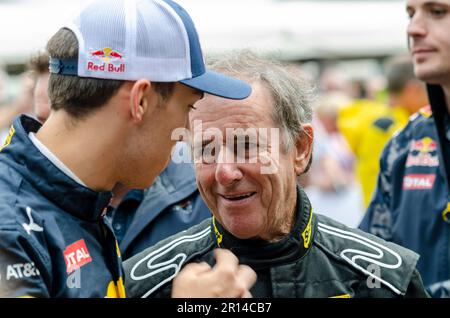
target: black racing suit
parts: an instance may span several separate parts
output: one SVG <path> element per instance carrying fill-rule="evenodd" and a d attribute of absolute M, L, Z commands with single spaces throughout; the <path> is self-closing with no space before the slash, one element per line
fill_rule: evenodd
<path fill-rule="evenodd" d="M 218 247 L 230 249 L 239 258 L 240 263 L 249 265 L 257 272 L 258 280 L 251 290 L 253 297 L 418 297 L 427 297 L 416 264 L 419 256 L 411 251 L 356 229 L 351 229 L 324 216 L 313 213 L 310 203 L 305 193 L 299 189 L 297 199 L 297 218 L 291 233 L 276 243 L 270 243 L 257 239 L 241 240 L 228 233 L 214 218 L 207 219 L 200 224 L 177 234 L 138 254 L 124 263 L 126 277 L 125 282 L 128 297 L 170 297 L 172 280 L 181 268 L 187 263 L 205 261 L 212 265 L 214 264 L 213 250 Z"/>

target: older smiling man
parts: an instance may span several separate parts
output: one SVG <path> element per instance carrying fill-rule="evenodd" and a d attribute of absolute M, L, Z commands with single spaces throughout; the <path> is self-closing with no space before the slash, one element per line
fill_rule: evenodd
<path fill-rule="evenodd" d="M 389 243 L 360 231 L 348 228 L 328 218 L 314 213 L 306 194 L 296 185 L 296 177 L 308 169 L 311 158 L 313 131 L 310 123 L 312 115 L 306 87 L 280 64 L 267 61 L 248 52 L 232 56 L 215 64 L 216 70 L 233 75 L 252 83 L 252 95 L 243 101 L 228 101 L 222 98 L 209 96 L 195 104 L 196 109 L 189 115 L 194 134 L 193 142 L 197 182 L 201 195 L 213 214 L 213 218 L 165 240 L 125 262 L 126 282 L 129 297 L 167 297 L 171 294 L 172 282 L 180 268 L 190 263 L 214 263 L 213 250 L 217 247 L 229 249 L 239 258 L 239 262 L 251 266 L 258 274 L 257 284 L 250 290 L 254 297 L 426 297 L 420 276 L 415 267 L 418 255 L 397 245 Z"/>

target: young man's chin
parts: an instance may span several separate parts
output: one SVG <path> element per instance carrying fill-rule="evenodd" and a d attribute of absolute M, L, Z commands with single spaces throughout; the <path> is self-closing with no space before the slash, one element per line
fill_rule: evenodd
<path fill-rule="evenodd" d="M 448 78 L 448 73 L 450 70 L 442 65 L 438 65 L 437 63 L 432 63 L 432 61 L 426 61 L 422 63 L 415 63 L 414 70 L 416 77 L 425 82 L 431 84 L 441 84 L 442 80 Z"/>
<path fill-rule="evenodd" d="M 127 185 L 128 188 L 133 189 L 138 189 L 143 190 L 148 188 L 152 186 L 156 179 L 156 177 L 152 176 L 144 179 L 134 180 Z"/>

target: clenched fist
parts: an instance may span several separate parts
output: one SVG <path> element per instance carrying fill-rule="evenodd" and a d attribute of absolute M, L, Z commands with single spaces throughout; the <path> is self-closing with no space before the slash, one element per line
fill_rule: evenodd
<path fill-rule="evenodd" d="M 252 296 L 249 291 L 256 281 L 256 273 L 248 266 L 239 264 L 237 257 L 230 251 L 223 249 L 217 249 L 214 251 L 216 262 L 215 266 L 211 268 L 207 263 L 191 263 L 185 266 L 181 272 L 176 277 L 173 282 L 172 297 L 177 298 L 245 298 Z"/>

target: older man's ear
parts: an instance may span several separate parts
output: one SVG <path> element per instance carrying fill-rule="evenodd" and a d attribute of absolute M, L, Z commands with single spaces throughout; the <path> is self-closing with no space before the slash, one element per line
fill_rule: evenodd
<path fill-rule="evenodd" d="M 294 167 L 296 175 L 298 176 L 305 172 L 309 168 L 309 164 L 312 153 L 313 145 L 313 139 L 314 133 L 313 128 L 311 124 L 303 124 L 303 130 L 300 134 L 296 141 L 295 148 L 295 158 Z"/>

